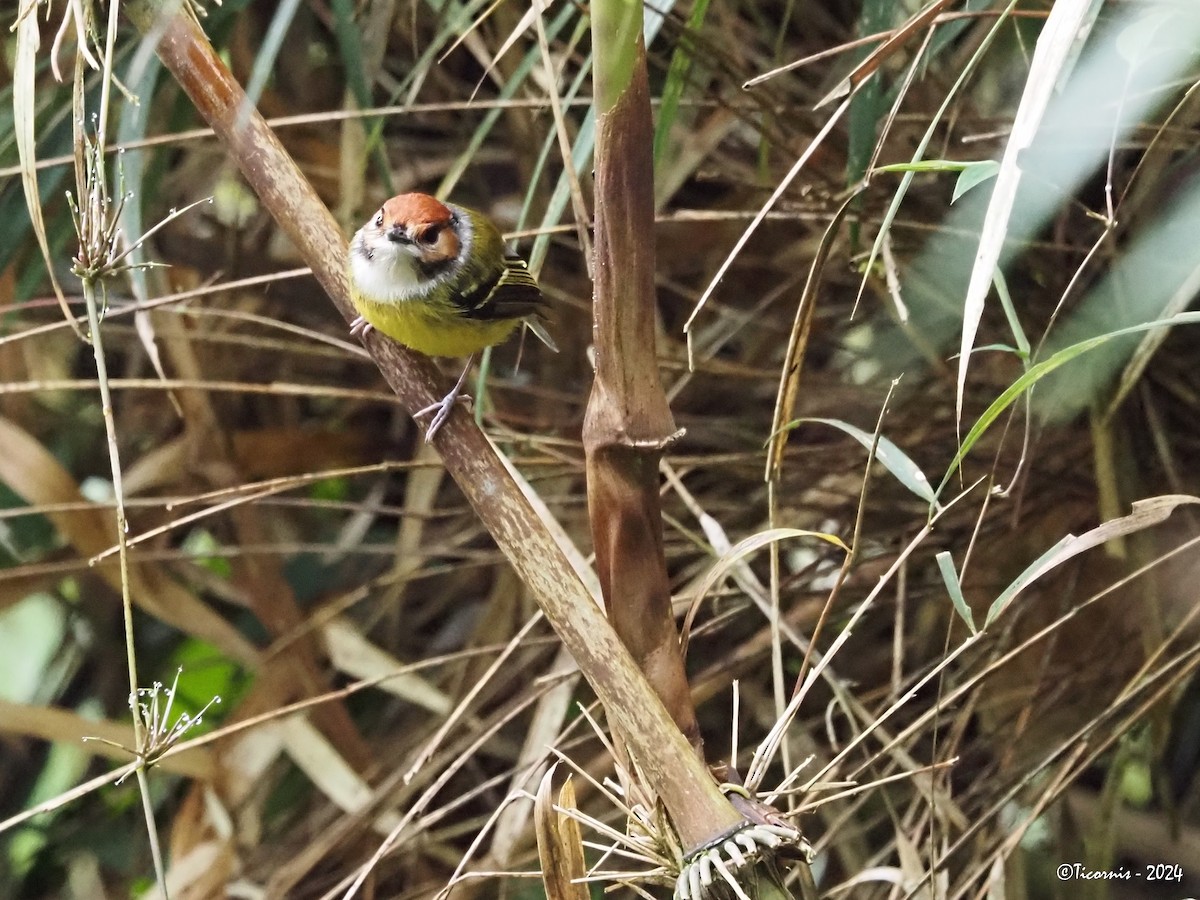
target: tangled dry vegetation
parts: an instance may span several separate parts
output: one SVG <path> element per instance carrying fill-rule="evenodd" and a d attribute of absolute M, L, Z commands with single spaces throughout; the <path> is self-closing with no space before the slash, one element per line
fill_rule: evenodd
<path fill-rule="evenodd" d="M 1181 897 L 1200 892 L 1200 719 L 1195 426 L 1200 395 L 1189 306 L 1197 287 L 1197 15 L 1189 2 L 694 2 L 646 12 L 655 163 L 654 226 L 657 354 L 675 423 L 686 431 L 659 463 L 665 561 L 707 762 L 732 768 L 807 838 L 820 897 Z M 688 855 L 635 772 L 617 771 L 607 717 L 524 586 L 308 269 L 311 264 L 241 177 L 236 149 L 218 141 L 134 24 L 86 2 L 45 4 L 4 39 L 0 156 L 0 570 L 0 894 L 9 897 L 157 896 L 152 835 L 158 833 L 171 897 L 560 896 L 541 882 L 532 797 L 555 762 L 554 798 L 569 771 L 589 874 L 627 896 L 668 896 Z M 496 348 L 474 393 L 483 427 L 582 556 L 591 552 L 581 431 L 592 378 L 592 41 L 587 8 L 547 2 L 539 22 L 523 3 L 243 2 L 201 9 L 204 30 L 347 235 L 390 193 L 425 189 L 486 210 L 519 243 L 552 299 L 557 355 L 531 341 Z M 25 199 L 35 159 L 44 241 L 76 329 L 56 302 Z M 90 259 L 149 234 L 90 288 Z M 135 659 L 148 733 L 130 727 L 130 655 Z M 80 340 L 89 292 L 101 318 L 99 351 Z M 115 488 L 101 387 L 108 389 L 121 479 Z M 1074 862 L 1085 872 L 1133 872 L 1120 882 L 1057 874 Z M 117 551 L 117 495 L 129 520 L 126 565 Z M 69 11 L 92 13 L 86 59 Z M 90 164 L 80 133 L 104 148 L 105 166 Z M 806 865 L 781 859 L 797 897 Z M 552 845 L 579 846 L 551 815 Z"/>

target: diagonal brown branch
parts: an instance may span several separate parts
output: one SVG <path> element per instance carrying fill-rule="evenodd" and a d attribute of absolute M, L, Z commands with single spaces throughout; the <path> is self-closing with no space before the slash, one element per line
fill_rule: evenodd
<path fill-rule="evenodd" d="M 434 442 L 447 469 L 539 604 L 604 704 L 612 723 L 625 735 L 643 776 L 670 812 L 686 845 L 700 845 L 740 819 L 721 795 L 693 749 L 678 730 L 567 559 L 488 441 L 464 412 L 452 414 Z M 347 321 L 354 316 L 348 297 L 345 269 L 346 242 L 334 220 L 258 112 L 244 112 L 245 94 L 213 50 L 199 25 L 176 4 L 145 0 L 125 8 L 143 34 L 158 36 L 157 53 L 225 145 L 253 189 L 296 246 Z M 412 412 L 442 396 L 432 362 L 378 335 L 370 335 L 366 346 L 404 407 Z"/>

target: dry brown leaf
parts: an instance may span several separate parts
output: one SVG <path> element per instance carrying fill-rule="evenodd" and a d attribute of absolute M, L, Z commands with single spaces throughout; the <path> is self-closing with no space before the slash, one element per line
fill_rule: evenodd
<path fill-rule="evenodd" d="M 551 793 L 553 776 L 557 767 L 553 767 L 543 777 L 536 796 L 534 817 L 539 858 L 542 868 L 542 876 L 548 900 L 589 900 L 587 885 L 579 881 L 586 875 L 581 835 L 578 823 L 555 808 Z M 574 808 L 575 797 L 569 776 L 559 794 L 559 807 Z"/>
<path fill-rule="evenodd" d="M 236 661 L 254 665 L 258 652 L 235 628 L 160 569 L 134 563 L 129 566 L 130 592 L 135 603 L 154 616 L 184 632 L 211 642 Z M 31 435 L 7 419 L 0 418 L 0 445 L 6 449 L 0 456 L 0 479 L 32 506 L 86 503 L 74 479 L 48 450 Z M 89 558 L 113 545 L 117 539 L 115 515 L 110 511 L 100 507 L 46 513 L 63 539 L 72 545 L 81 557 Z M 94 570 L 119 594 L 121 588 L 119 568 L 115 558 L 109 563 L 97 565 Z"/>
<path fill-rule="evenodd" d="M 332 665 L 341 673 L 363 680 L 381 679 L 378 685 L 380 689 L 439 715 L 448 715 L 453 705 L 449 697 L 417 673 L 395 674 L 404 667 L 400 661 L 364 637 L 355 625 L 345 618 L 337 618 L 324 625 L 322 632 L 325 647 Z"/>
<path fill-rule="evenodd" d="M 246 478 L 257 479 L 304 474 L 367 461 L 363 438 L 356 432 L 289 427 L 236 431 L 231 436 L 233 458 L 239 472 Z M 187 482 L 193 469 L 194 439 L 185 435 L 157 446 L 132 463 L 122 479 L 128 496 L 142 494 L 156 487 Z"/>

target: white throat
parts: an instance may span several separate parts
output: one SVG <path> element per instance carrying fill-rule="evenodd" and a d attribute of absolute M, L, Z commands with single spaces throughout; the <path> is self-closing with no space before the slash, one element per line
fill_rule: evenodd
<path fill-rule="evenodd" d="M 397 303 L 423 296 L 431 289 L 435 281 L 423 278 L 417 267 L 415 258 L 403 248 L 392 246 L 378 246 L 369 250 L 364 249 L 365 240 L 361 232 L 355 238 L 356 247 L 351 256 L 352 277 L 362 295 L 377 302 Z M 381 244 L 389 243 L 384 239 Z"/>

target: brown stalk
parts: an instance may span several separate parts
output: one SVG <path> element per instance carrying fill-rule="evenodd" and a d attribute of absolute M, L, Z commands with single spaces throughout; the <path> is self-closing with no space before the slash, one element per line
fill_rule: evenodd
<path fill-rule="evenodd" d="M 672 609 L 663 543 L 658 471 L 664 449 L 679 437 L 659 375 L 655 347 L 653 140 L 641 4 L 624 0 L 597 0 L 591 8 L 595 56 L 594 77 L 597 117 L 595 164 L 595 276 L 593 318 L 596 370 L 583 428 L 591 528 L 601 589 L 614 627 L 701 760 L 704 754 Z M 667 806 L 687 859 L 698 847 L 693 836 L 705 830 L 719 834 L 751 820 L 723 798 L 712 776 L 679 770 L 677 789 L 692 788 L 698 803 L 686 809 Z M 769 855 L 737 871 L 737 882 L 759 900 L 783 900 L 791 896 Z M 643 757 L 636 744 L 645 738 L 622 731 L 618 734 L 639 764 Z M 815 896 L 810 877 L 802 886 L 803 896 Z M 708 829 L 697 829 L 695 824 L 708 820 Z M 661 786 L 645 778 L 655 792 Z"/>
<path fill-rule="evenodd" d="M 700 845 L 740 821 L 637 667 L 565 555 L 488 442 L 466 413 L 457 409 L 433 441 L 447 469 L 514 568 L 531 591 L 606 708 L 610 721 L 625 737 L 642 776 L 667 807 L 686 846 Z M 213 50 L 197 22 L 176 4 L 144 0 L 125 7 L 129 16 L 143 33 L 157 37 L 157 54 L 211 126 L 262 201 L 308 263 L 347 322 L 353 317 L 345 270 L 347 243 L 333 218 L 260 115 L 244 111 L 245 94 Z M 403 406 L 411 413 L 443 395 L 433 362 L 374 333 L 364 343 Z"/>
<path fill-rule="evenodd" d="M 639 46 L 630 81 L 598 115 L 595 161 L 595 271 L 593 325 L 596 367 L 583 429 L 590 518 L 599 579 L 611 623 L 685 735 L 701 756 L 701 743 L 673 616 L 664 553 L 659 488 L 659 464 L 663 450 L 679 437 L 659 376 L 655 344 L 654 234 L 652 130 L 643 44 Z M 610 66 L 596 65 L 597 96 L 604 96 L 603 78 Z"/>

